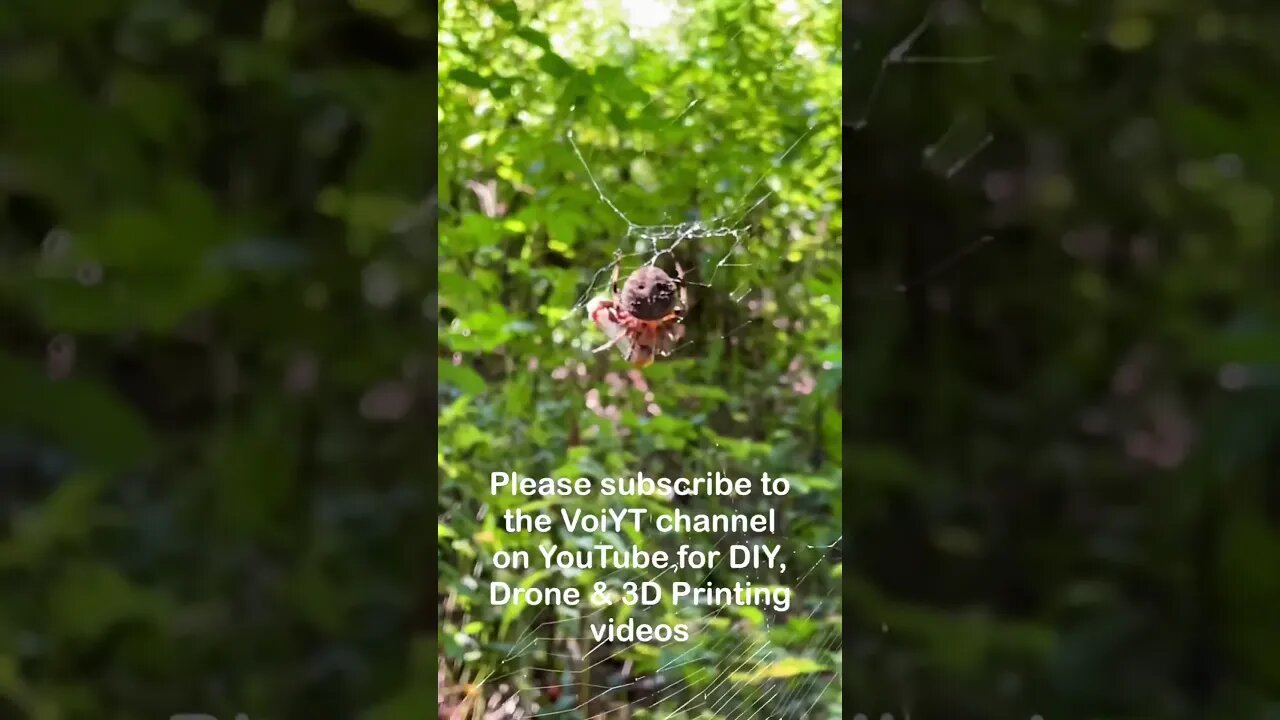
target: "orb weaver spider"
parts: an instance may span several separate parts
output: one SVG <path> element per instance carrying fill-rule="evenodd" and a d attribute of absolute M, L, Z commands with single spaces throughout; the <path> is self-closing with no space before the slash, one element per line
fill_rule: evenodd
<path fill-rule="evenodd" d="M 619 289 L 620 256 L 616 256 L 611 281 L 611 297 L 594 299 L 588 306 L 589 316 L 610 340 L 592 351 L 598 353 L 615 346 L 619 347 L 626 361 L 634 367 L 643 368 L 652 364 L 656 358 L 670 356 L 684 331 L 683 321 L 688 307 L 687 286 L 691 284 L 685 280 L 683 268 L 676 262 L 677 275 L 673 278 L 661 268 L 651 264 L 640 267 L 630 274 Z"/>

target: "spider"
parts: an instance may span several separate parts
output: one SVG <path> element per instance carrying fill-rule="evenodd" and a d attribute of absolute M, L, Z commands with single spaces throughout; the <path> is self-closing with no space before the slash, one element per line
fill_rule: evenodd
<path fill-rule="evenodd" d="M 626 361 L 636 368 L 642 368 L 652 364 L 658 356 L 667 357 L 672 353 L 674 344 L 683 334 L 683 321 L 687 306 L 687 284 L 682 267 L 676 262 L 677 276 L 673 278 L 656 265 L 642 266 L 629 275 L 619 290 L 620 263 L 615 263 L 611 283 L 612 297 L 595 299 L 588 307 L 590 317 L 610 339 L 592 352 L 600 352 L 614 346 L 619 346 Z"/>

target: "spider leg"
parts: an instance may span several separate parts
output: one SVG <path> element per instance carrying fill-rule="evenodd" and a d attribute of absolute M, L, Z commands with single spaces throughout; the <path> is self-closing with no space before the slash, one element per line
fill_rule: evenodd
<path fill-rule="evenodd" d="M 619 332 L 618 334 L 613 336 L 608 342 L 592 350 L 592 352 L 597 353 L 601 352 L 617 345 L 625 336 L 625 332 Z"/>
<path fill-rule="evenodd" d="M 676 333 L 677 325 L 672 325 L 665 328 L 653 347 L 656 354 L 661 357 L 669 357 L 673 354 L 677 342 L 679 338 Z"/>
<path fill-rule="evenodd" d="M 674 281 L 682 290 L 689 285 L 693 285 L 701 287 L 710 288 L 711 284 L 694 282 L 685 279 L 685 272 L 678 261 L 674 261 L 677 272 L 677 275 Z"/>
<path fill-rule="evenodd" d="M 588 314 L 592 321 L 604 332 L 612 337 L 612 331 L 617 329 L 619 324 L 616 312 L 616 305 L 613 300 L 602 298 L 597 298 L 588 303 Z"/>
<path fill-rule="evenodd" d="M 692 282 L 686 279 L 684 270 L 678 261 L 674 261 L 677 272 L 677 276 L 673 279 L 679 289 L 679 302 L 677 308 L 672 312 L 675 316 L 676 322 L 683 322 L 685 313 L 689 307 L 688 298 L 688 285 L 694 285 L 706 288 L 711 288 L 710 284 Z"/>
<path fill-rule="evenodd" d="M 679 289 L 679 305 L 676 310 L 679 314 L 677 318 L 677 323 L 683 320 L 683 309 L 688 306 L 687 291 L 687 286 L 684 281 L 684 271 L 677 260 L 675 264 L 677 271 L 677 277 L 676 282 Z"/>
<path fill-rule="evenodd" d="M 658 354 L 663 357 L 668 357 L 672 354 L 675 338 L 672 332 L 669 329 L 664 335 L 661 342 L 657 346 Z"/>
<path fill-rule="evenodd" d="M 612 292 L 615 297 L 619 294 L 619 288 L 618 284 L 619 280 L 621 261 L 622 259 L 620 253 L 615 253 L 615 259 L 611 279 L 611 288 Z"/>

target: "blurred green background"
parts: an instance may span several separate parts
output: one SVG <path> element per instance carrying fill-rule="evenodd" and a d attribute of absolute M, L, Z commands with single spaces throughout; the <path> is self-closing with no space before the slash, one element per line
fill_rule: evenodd
<path fill-rule="evenodd" d="M 0 672 L 0 718 L 164 719 L 180 712 L 279 718 L 423 717 L 433 712 L 428 519 L 435 491 L 422 447 L 432 434 L 430 311 L 423 307 L 434 281 L 434 225 L 428 198 L 433 179 L 432 18 L 413 3 L 193 2 L 174 0 L 0 3 Z"/>
<path fill-rule="evenodd" d="M 1280 575 L 1276 574 L 1280 531 L 1280 284 L 1277 227 L 1280 17 L 1270 4 L 1182 2 L 1026 3 L 942 3 L 901 62 L 890 64 L 865 128 L 845 135 L 845 200 L 851 219 L 850 302 L 845 305 L 851 357 L 845 367 L 847 555 L 846 697 L 853 712 L 953 718 L 1257 718 L 1280 717 Z M 860 46 L 846 54 L 845 121 L 856 126 L 883 56 L 920 26 L 924 8 L 863 4 L 851 11 L 845 33 Z M 906 293 L 879 291 L 921 277 Z"/>
<path fill-rule="evenodd" d="M 428 48 L 436 25 L 416 3 L 389 1 L 16 0 L 0 5 L 0 718 L 166 718 L 176 712 L 299 718 L 413 718 L 510 695 L 552 704 L 579 696 L 535 674 L 489 683 L 532 612 L 510 620 L 485 607 L 475 569 L 502 539 L 477 513 L 487 471 L 778 470 L 802 479 L 787 513 L 797 545 L 848 537 L 797 594 L 820 608 L 813 624 L 713 626 L 822 665 L 778 684 L 818 701 L 813 714 L 952 718 L 1280 718 L 1280 484 L 1280 303 L 1275 192 L 1280 178 L 1280 14 L 1265 3 L 1167 2 L 854 4 L 840 49 L 840 10 L 822 4 L 699 0 L 664 18 L 609 3 L 441 4 L 437 116 L 430 116 Z M 653 254 L 598 195 L 565 137 L 570 128 L 606 196 L 638 225 L 728 218 L 735 235 L 683 240 L 674 255 L 712 287 L 695 289 L 685 348 L 638 378 L 625 372 L 577 307 L 619 248 L 629 270 Z M 429 398 L 438 397 L 438 488 L 424 459 Z M 432 598 L 427 510 L 440 493 L 439 573 Z M 852 256 L 843 259 L 841 195 L 853 213 Z M 431 322 L 438 321 L 438 388 L 429 390 Z M 432 127 L 439 122 L 439 177 L 430 177 Z M 850 664 L 824 650 L 836 632 Z M 628 672 L 654 661 L 638 648 Z M 537 651 L 571 654 L 557 638 Z M 840 329 L 852 339 L 846 374 Z M 853 294 L 842 303 L 846 260 Z"/>

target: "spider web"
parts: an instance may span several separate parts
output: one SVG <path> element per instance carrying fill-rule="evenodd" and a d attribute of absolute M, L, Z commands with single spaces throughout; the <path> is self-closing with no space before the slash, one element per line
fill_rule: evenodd
<path fill-rule="evenodd" d="M 632 670 L 642 660 L 636 642 L 597 643 L 585 629 L 588 623 L 616 613 L 622 606 L 558 608 L 549 619 L 543 612 L 513 630 L 494 671 L 471 680 L 498 688 L 486 718 L 578 720 L 588 708 L 610 718 L 616 703 L 625 703 L 634 718 L 730 718 L 734 720 L 826 720 L 841 716 L 841 594 L 831 582 L 823 595 L 807 595 L 806 581 L 843 560 L 843 537 L 790 541 L 783 537 L 756 538 L 739 535 L 689 536 L 650 534 L 647 548 L 673 550 L 669 545 L 687 544 L 704 550 L 760 541 L 782 545 L 786 570 L 774 578 L 759 570 L 736 571 L 735 579 L 790 586 L 792 607 L 784 613 L 763 612 L 761 633 L 736 632 L 737 612 L 729 606 L 687 608 L 675 618 L 636 605 L 629 611 L 636 622 L 689 622 L 691 640 L 643 643 L 661 653 L 645 673 Z M 591 272 L 564 322 L 583 311 L 592 298 L 606 290 L 614 268 L 622 264 L 622 278 L 631 265 L 654 264 L 684 248 L 703 258 L 715 258 L 704 281 L 712 288 L 736 269 L 750 267 L 739 258 L 757 225 L 750 220 L 779 192 L 771 178 L 823 125 L 815 120 L 770 160 L 770 166 L 745 184 L 748 190 L 728 202 L 729 210 L 709 220 L 644 225 L 616 201 L 584 152 L 572 127 L 564 135 L 602 205 L 626 227 L 611 260 Z M 950 57 L 912 54 L 917 43 L 938 20 L 938 12 L 932 11 L 882 57 L 861 112 L 850 127 L 854 132 L 867 128 L 894 72 L 911 65 L 967 65 L 989 61 L 985 56 Z M 954 177 L 993 140 L 980 119 L 959 118 L 921 154 L 947 178 Z M 723 570 L 723 557 L 708 570 L 640 572 L 613 569 L 596 578 L 616 589 L 626 582 L 686 580 L 698 588 Z M 892 284 L 887 290 L 903 292 L 947 269 L 991 240 L 985 236 L 964 245 L 917 278 Z M 786 660 L 809 659 L 822 669 L 756 682 L 743 681 Z M 760 510 L 758 496 L 727 498 L 728 507 L 685 507 L 689 513 L 751 513 Z M 797 620 L 817 628 L 808 634 L 781 640 Z M 688 116 L 704 98 L 695 96 L 673 116 L 672 124 Z M 551 705 L 540 704 L 534 699 L 555 690 L 566 699 Z M 473 565 L 472 578 L 479 582 L 486 576 L 486 563 L 481 559 Z M 599 669 L 621 663 L 623 668 L 599 683 Z M 572 586 L 575 578 L 559 576 L 540 585 Z M 748 294 L 740 285 L 728 295 L 733 303 L 741 303 Z M 827 181 L 839 186 L 841 168 Z M 607 507 L 606 499 L 597 497 L 595 509 Z M 533 568 L 540 568 L 540 557 L 533 555 Z M 481 520 L 487 511 L 482 506 L 476 513 Z"/>
<path fill-rule="evenodd" d="M 751 263 L 733 261 L 755 227 L 745 220 L 776 193 L 773 189 L 755 192 L 773 176 L 770 169 L 762 173 L 750 185 L 743 197 L 727 212 L 706 221 L 690 220 L 682 223 L 642 224 L 633 221 L 606 193 L 579 145 L 571 127 L 565 135 L 587 178 L 603 204 L 627 227 L 610 261 L 595 270 L 565 319 L 585 309 L 592 298 L 607 290 L 615 267 L 620 269 L 620 277 L 625 278 L 629 262 L 639 265 L 656 265 L 665 257 L 674 257 L 676 251 L 687 243 L 696 253 L 712 249 L 717 258 L 703 287 L 711 287 L 723 269 L 748 268 Z M 822 125 L 815 122 L 807 127 L 787 148 L 771 159 L 771 169 L 776 169 Z M 740 287 L 731 294 L 734 303 L 741 303 L 749 293 Z M 671 122 L 676 122 L 685 116 L 700 100 L 695 99 Z M 747 325 L 749 321 L 719 339 L 725 339 Z"/>
<path fill-rule="evenodd" d="M 585 155 L 572 125 L 563 136 L 604 208 L 625 227 L 609 260 L 594 270 L 561 323 L 575 317 L 585 319 L 585 310 L 592 299 L 608 291 L 614 268 L 620 269 L 620 281 L 635 267 L 658 264 L 665 258 L 673 258 L 681 247 L 699 259 L 692 275 L 705 288 L 713 288 L 723 272 L 752 267 L 751 263 L 739 261 L 748 241 L 759 226 L 752 220 L 753 214 L 770 210 L 767 203 L 784 188 L 778 172 L 819 130 L 839 128 L 839 115 L 823 118 L 825 108 L 806 102 L 804 129 L 788 139 L 783 148 L 768 158 L 762 171 L 744 173 L 746 189 L 736 196 L 721 193 L 733 183 L 726 177 L 716 183 L 715 192 L 721 192 L 720 213 L 709 219 L 702 219 L 700 208 L 688 208 L 686 221 L 647 224 L 636 221 L 637 211 L 615 200 L 616 193 L 592 166 L 593 147 Z M 667 129 L 681 122 L 688 124 L 699 109 L 707 104 L 708 96 L 696 95 L 689 100 L 668 104 L 672 111 L 665 121 Z M 669 89 L 655 93 L 639 112 L 643 113 L 668 102 L 677 90 Z M 784 29 L 800 26 L 814 18 L 819 9 L 802 16 L 796 4 Z M 733 304 L 742 303 L 753 289 L 739 282 L 729 294 Z M 840 186 L 842 169 L 838 162 L 818 187 Z M 752 323 L 748 320 L 719 338 L 726 339 Z M 725 43 L 734 44 L 745 30 L 745 25 Z M 635 158 L 646 159 L 653 151 L 647 149 L 636 152 Z M 668 208 L 662 211 L 665 220 L 678 211 Z M 569 108 L 571 117 L 576 116 L 577 106 Z M 737 10 L 752 4 L 746 0 Z M 704 260 L 715 258 L 709 266 Z"/>
<path fill-rule="evenodd" d="M 752 196 L 773 174 L 768 170 L 758 176 L 741 200 L 728 212 L 706 221 L 693 220 L 682 223 L 645 225 L 634 222 L 605 192 L 570 129 L 565 137 L 601 201 L 615 216 L 626 224 L 626 230 L 609 263 L 595 270 L 565 319 L 573 316 L 586 308 L 591 299 L 608 290 L 614 270 L 618 268 L 621 282 L 627 275 L 628 262 L 639 258 L 638 265 L 657 265 L 665 257 L 674 257 L 677 250 L 688 243 L 696 253 L 712 248 L 718 257 L 705 283 L 690 281 L 705 288 L 712 288 L 721 270 L 751 267 L 750 263 L 732 262 L 755 227 L 746 220 L 776 192 L 770 189 Z M 772 159 L 770 166 L 775 170 L 822 125 L 815 121 L 790 146 Z M 729 294 L 734 305 L 742 303 L 750 292 L 750 287 L 740 286 Z M 754 322 L 756 318 L 750 318 L 716 339 L 723 340 L 729 339 Z M 677 121 L 698 103 L 696 98 L 676 117 Z M 673 354 L 691 345 L 691 340 L 674 347 Z M 721 252 L 716 247 L 717 242 L 728 247 Z"/>
<path fill-rule="evenodd" d="M 584 287 L 558 325 L 584 315 L 590 300 L 607 292 L 614 269 L 619 268 L 619 282 L 636 266 L 657 264 L 665 257 L 673 257 L 679 248 L 687 247 L 700 258 L 716 257 L 702 287 L 713 288 L 722 271 L 752 267 L 750 263 L 735 261 L 758 226 L 749 220 L 757 210 L 769 211 L 766 203 L 782 189 L 776 173 L 825 123 L 816 119 L 770 160 L 768 168 L 754 177 L 743 194 L 730 202 L 728 210 L 708 220 L 693 219 L 680 223 L 643 224 L 635 221 L 631 210 L 624 210 L 606 190 L 589 157 L 584 154 L 572 126 L 563 135 L 603 206 L 626 227 L 610 260 L 592 271 Z M 844 117 L 833 122 L 856 132 L 867 129 L 890 77 L 902 67 L 929 65 L 981 65 L 995 60 L 993 55 L 932 55 L 913 52 L 928 30 L 955 18 L 966 5 L 956 2 L 931 6 L 911 31 L 882 56 L 857 118 L 851 124 Z M 922 163 L 947 180 L 954 178 L 995 141 L 980 115 L 970 114 L 954 119 L 936 140 L 922 150 Z M 952 269 L 964 258 L 984 248 L 995 237 L 985 235 L 972 239 L 913 276 L 876 288 L 856 288 L 855 293 L 863 297 L 888 292 L 900 293 L 912 290 Z M 705 98 L 697 96 L 684 105 L 668 123 L 668 127 L 686 118 Z M 740 304 L 751 294 L 752 287 L 737 283 L 729 295 L 733 303 Z M 818 187 L 841 186 L 842 165 L 838 164 Z M 728 339 L 755 321 L 752 317 L 716 339 Z M 657 93 L 644 108 L 648 109 L 669 93 Z M 854 53 L 864 51 L 860 43 L 854 43 Z M 637 154 L 643 158 L 651 152 L 646 149 Z M 677 347 L 677 351 L 691 345 L 687 342 Z"/>
<path fill-rule="evenodd" d="M 614 268 L 629 258 L 644 257 L 644 265 L 656 265 L 662 257 L 672 255 L 686 241 L 702 241 L 726 238 L 734 241 L 714 266 L 712 280 L 722 267 L 748 267 L 750 264 L 729 262 L 751 229 L 751 225 L 742 223 L 742 219 L 764 204 L 773 191 L 766 192 L 748 207 L 740 203 L 733 211 L 705 222 L 693 221 L 677 224 L 640 225 L 632 221 L 605 193 L 578 145 L 570 128 L 566 137 L 600 199 L 627 227 L 624 237 L 612 260 L 593 274 L 586 289 L 574 304 L 573 311 L 582 310 L 595 292 L 607 282 Z M 816 124 L 811 126 L 784 152 L 774 159 L 773 164 L 777 167 L 806 138 L 818 128 Z M 753 183 L 748 193 L 754 192 L 770 175 L 766 172 Z"/>
<path fill-rule="evenodd" d="M 812 658 L 827 666 L 839 662 L 841 635 L 839 625 L 827 621 L 819 632 L 806 637 L 804 649 L 776 642 L 770 638 L 783 615 L 819 623 L 826 613 L 839 613 L 839 593 L 833 585 L 821 596 L 807 597 L 797 592 L 821 567 L 840 561 L 843 538 L 819 545 L 800 543 L 783 550 L 781 575 L 790 577 L 785 584 L 793 589 L 790 607 L 786 613 L 763 612 L 763 631 L 757 635 L 734 631 L 731 606 L 721 605 L 704 614 L 696 606 L 685 609 L 678 618 L 689 623 L 691 641 L 645 643 L 662 651 L 657 668 L 645 674 L 625 675 L 607 685 L 579 683 L 581 677 L 608 663 L 618 663 L 636 647 L 637 642 L 595 642 L 591 635 L 564 636 L 559 629 L 581 630 L 587 622 L 602 622 L 622 607 L 618 604 L 587 610 L 562 610 L 557 618 L 532 622 L 517 632 L 500 661 L 498 674 L 482 680 L 492 686 L 517 685 L 526 692 L 541 693 L 554 690 L 584 693 L 556 706 L 520 705 L 502 718 L 577 718 L 589 705 L 597 712 L 601 703 L 626 693 L 630 710 L 648 709 L 647 717 L 666 719 L 704 717 L 743 718 L 832 718 L 821 702 L 840 677 L 838 666 L 811 676 L 761 684 L 742 681 L 779 661 Z M 707 570 L 639 572 L 623 569 L 606 572 L 597 579 L 616 591 L 625 582 L 686 580 L 698 588 L 725 569 L 725 554 Z M 755 540 L 786 544 L 782 537 L 723 534 L 713 536 L 650 535 L 649 547 L 673 552 L 681 543 L 724 552 L 733 543 L 749 544 Z M 729 497 L 730 508 L 688 508 L 688 512 L 759 512 L 757 495 Z M 763 570 L 736 571 L 735 578 L 765 585 L 783 580 L 766 577 Z M 677 621 L 635 605 L 632 615 L 639 622 Z M 577 669 L 553 666 L 557 659 L 570 663 L 580 657 Z M 472 577 L 482 577 L 484 563 L 476 563 Z M 540 683 L 529 678 L 554 677 L 556 682 Z M 566 654 L 554 650 L 565 644 L 575 651 Z M 609 504 L 604 498 L 598 498 L 597 510 Z M 594 542 L 608 542 L 610 538 L 597 536 Z M 561 583 L 567 586 L 574 581 L 566 576 Z M 481 519 L 487 511 L 482 507 L 476 516 Z"/>
<path fill-rule="evenodd" d="M 678 578 L 699 589 L 711 580 L 717 586 L 743 580 L 759 587 L 781 584 L 792 588 L 791 607 L 784 613 L 763 612 L 761 632 L 748 635 L 734 630 L 741 618 L 731 606 L 684 606 L 673 618 L 638 605 L 628 610 L 637 623 L 688 623 L 692 641 L 643 643 L 662 654 L 646 673 L 629 673 L 638 642 L 596 642 L 583 628 L 618 613 L 620 606 L 566 609 L 551 619 L 537 619 L 514 632 L 494 674 L 482 678 L 486 685 L 500 689 L 494 700 L 515 689 L 536 697 L 555 691 L 573 699 L 550 706 L 517 702 L 495 717 L 575 720 L 616 701 L 625 702 L 636 718 L 821 718 L 830 717 L 828 690 L 839 689 L 840 629 L 827 616 L 838 616 L 839 590 L 828 581 L 822 594 L 812 596 L 796 590 L 839 557 L 842 538 L 826 538 L 792 547 L 781 537 L 751 538 L 726 534 L 711 536 L 648 535 L 645 548 L 673 553 L 680 544 L 724 553 L 709 569 L 642 573 L 626 570 L 607 571 L 599 579 L 616 591 L 626 581 L 667 583 Z M 699 263 L 697 278 L 709 289 L 734 270 L 751 266 L 738 258 L 756 227 L 749 218 L 779 192 L 774 175 L 819 129 L 838 127 L 838 116 L 823 124 L 812 111 L 810 123 L 770 158 L 765 169 L 748 177 L 741 195 L 720 204 L 729 208 L 712 219 L 642 225 L 608 193 L 571 127 L 564 136 L 603 207 L 626 227 L 609 262 L 595 269 L 571 309 L 570 317 L 585 308 L 592 298 L 607 290 L 614 267 L 622 266 L 622 277 L 633 265 L 654 265 L 682 249 L 714 259 L 714 264 Z M 726 572 L 728 546 L 755 540 L 779 545 L 787 571 L 779 577 L 766 577 L 767 570 L 736 570 L 725 584 L 713 580 Z M 824 670 L 765 682 L 743 681 L 777 662 L 807 657 Z M 769 638 L 789 616 L 814 625 L 805 647 L 788 647 Z M 722 498 L 730 507 L 684 509 L 691 513 L 754 513 L 758 498 Z M 607 684 L 579 682 L 583 677 L 620 663 L 624 671 Z M 703 99 L 695 97 L 676 112 L 670 124 L 687 117 Z M 740 286 L 728 295 L 733 304 L 742 303 L 749 293 Z M 561 577 L 538 584 L 572 586 L 573 577 Z M 598 498 L 583 512 L 608 507 L 608 499 Z M 478 581 L 485 575 L 483 563 L 476 563 L 473 575 Z M 749 319 L 721 337 L 726 339 L 751 323 Z M 837 165 L 827 183 L 838 185 L 840 169 Z M 540 558 L 534 556 L 534 570 L 541 568 Z M 573 546 L 570 537 L 559 544 Z"/>

